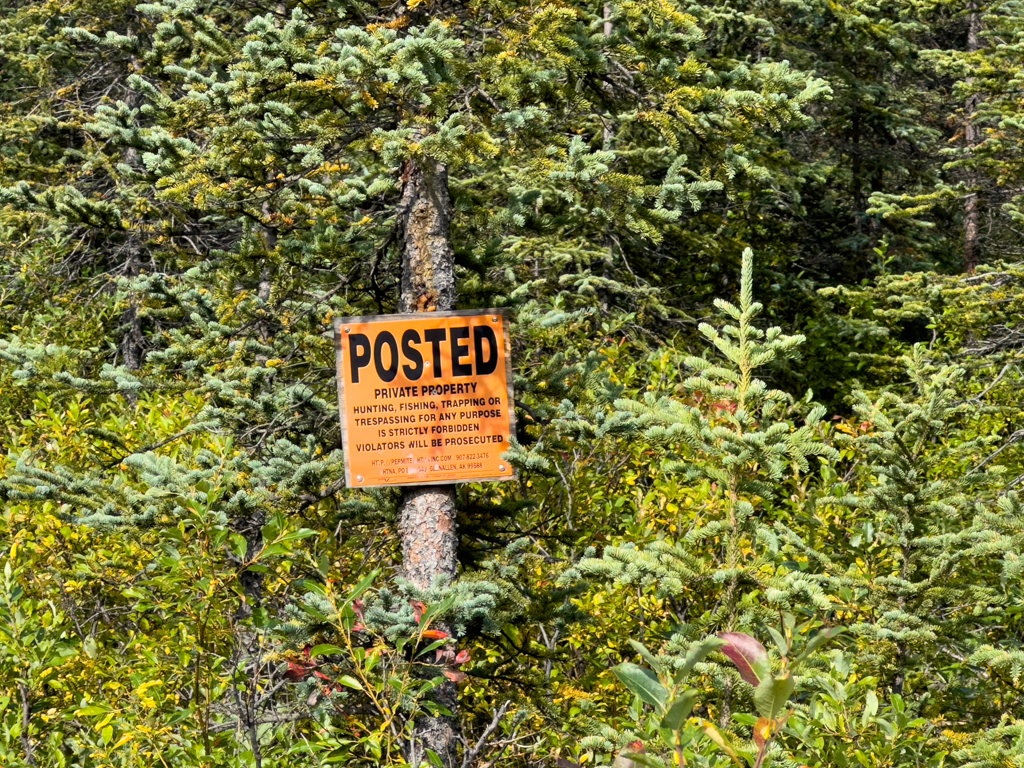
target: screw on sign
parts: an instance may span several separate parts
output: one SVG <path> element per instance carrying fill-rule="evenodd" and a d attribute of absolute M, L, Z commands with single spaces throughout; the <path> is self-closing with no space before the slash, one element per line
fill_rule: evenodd
<path fill-rule="evenodd" d="M 335 320 L 338 383 L 347 486 L 352 487 L 431 485 L 514 478 L 514 469 L 501 458 L 515 429 L 508 320 L 505 310 L 478 310 L 343 318 Z"/>

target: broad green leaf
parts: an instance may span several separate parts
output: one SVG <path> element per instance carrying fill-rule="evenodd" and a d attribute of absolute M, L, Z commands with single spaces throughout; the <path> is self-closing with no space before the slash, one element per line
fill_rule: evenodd
<path fill-rule="evenodd" d="M 648 766 L 651 768 L 663 768 L 664 762 L 658 759 L 657 757 L 638 752 L 630 752 L 629 754 L 624 756 L 637 765 Z"/>
<path fill-rule="evenodd" d="M 271 557 L 287 553 L 289 551 L 285 544 L 278 542 L 279 543 L 274 543 L 264 547 L 259 554 L 260 557 Z"/>
<path fill-rule="evenodd" d="M 451 594 L 442 600 L 427 607 L 420 622 L 421 626 L 428 626 L 433 619 L 449 610 L 454 604 L 456 600 L 456 594 Z"/>
<path fill-rule="evenodd" d="M 833 627 L 819 631 L 807 641 L 802 652 L 794 663 L 799 664 L 806 660 L 809 656 L 826 642 L 845 631 L 844 627 Z"/>
<path fill-rule="evenodd" d="M 711 653 L 725 645 L 724 641 L 716 637 L 709 637 L 691 646 L 688 650 L 683 665 L 677 673 L 674 680 L 675 685 L 680 684 L 696 665 L 702 661 Z"/>
<path fill-rule="evenodd" d="M 278 540 L 284 542 L 302 539 L 317 535 L 317 531 L 307 528 L 303 528 L 298 530 L 287 533 Z"/>
<path fill-rule="evenodd" d="M 336 682 L 351 688 L 362 691 L 364 686 L 355 678 L 349 675 L 342 675 L 336 679 Z"/>
<path fill-rule="evenodd" d="M 655 672 L 660 674 L 662 671 L 662 663 L 658 661 L 654 655 L 640 642 L 630 639 L 629 642 L 638 652 L 645 661 L 653 668 Z"/>
<path fill-rule="evenodd" d="M 433 642 L 417 653 L 417 657 L 420 657 L 432 652 L 448 643 L 448 639 L 441 639 Z"/>
<path fill-rule="evenodd" d="M 664 708 L 668 693 L 655 674 L 649 670 L 628 662 L 625 662 L 614 667 L 612 671 L 626 687 L 643 701 L 656 707 L 660 710 Z"/>
<path fill-rule="evenodd" d="M 365 575 L 352 590 L 347 599 L 346 604 L 358 598 L 370 588 L 377 577 L 380 571 L 376 569 Z"/>
<path fill-rule="evenodd" d="M 697 690 L 690 689 L 685 691 L 668 706 L 668 710 L 662 720 L 661 727 L 676 731 L 680 730 L 692 711 L 697 697 Z"/>
<path fill-rule="evenodd" d="M 769 676 L 762 680 L 756 688 L 754 694 L 754 701 L 759 714 L 766 719 L 773 720 L 777 718 L 785 708 L 791 695 L 795 688 L 795 679 L 788 671 L 778 676 Z"/>
<path fill-rule="evenodd" d="M 337 646 L 329 644 L 320 644 L 312 648 L 310 652 L 310 657 L 316 657 L 324 655 L 343 655 L 347 652 L 345 650 Z"/>
<path fill-rule="evenodd" d="M 80 716 L 89 717 L 109 712 L 109 708 L 101 705 L 90 705 L 75 711 L 75 715 L 76 717 Z"/>
<path fill-rule="evenodd" d="M 869 690 L 865 697 L 865 707 L 862 715 L 861 722 L 862 728 L 867 726 L 868 722 L 877 712 L 879 703 L 876 695 L 874 691 Z"/>
<path fill-rule="evenodd" d="M 248 548 L 248 543 L 242 534 L 233 533 L 230 537 L 230 541 L 229 548 L 232 553 L 241 559 L 244 559 Z"/>
<path fill-rule="evenodd" d="M 771 636 L 781 656 L 785 657 L 789 655 L 789 643 L 783 634 L 771 627 L 767 627 L 767 630 Z"/>

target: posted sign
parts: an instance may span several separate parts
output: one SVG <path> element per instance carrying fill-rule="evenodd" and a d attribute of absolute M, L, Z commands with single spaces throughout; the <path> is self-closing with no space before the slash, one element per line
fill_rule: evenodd
<path fill-rule="evenodd" d="M 476 310 L 343 318 L 335 320 L 337 371 L 347 486 L 351 487 L 398 486 L 512 479 L 514 470 L 500 455 L 510 448 L 509 439 L 515 429 L 510 361 L 510 344 L 507 315 L 504 310 Z"/>

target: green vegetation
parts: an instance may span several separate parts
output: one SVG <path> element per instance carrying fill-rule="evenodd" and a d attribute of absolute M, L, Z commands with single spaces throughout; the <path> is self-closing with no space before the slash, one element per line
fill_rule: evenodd
<path fill-rule="evenodd" d="M 1021 132 L 1024 7 L 1019 1 L 463 0 L 224 2 L 217 0 L 0 0 L 0 729 L 0 765 L 81 768 L 435 765 L 441 768 L 632 766 L 982 768 L 1024 765 L 1024 373 Z M 512 323 L 517 425 L 514 482 L 456 486 L 459 578 L 420 589 L 402 574 L 399 489 L 347 490 L 335 388 L 333 319 L 399 311 L 408 212 L 403 192 L 422 169 L 446 186 L 459 308 L 508 307 Z M 452 714 L 458 740 L 450 753 L 423 749 L 422 723 Z"/>

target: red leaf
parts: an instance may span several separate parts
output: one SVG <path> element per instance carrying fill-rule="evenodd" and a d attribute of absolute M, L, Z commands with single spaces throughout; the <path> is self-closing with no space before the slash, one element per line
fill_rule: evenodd
<path fill-rule="evenodd" d="M 719 633 L 718 637 L 726 643 L 721 650 L 736 666 L 742 679 L 749 684 L 757 686 L 760 680 L 756 671 L 757 667 L 766 664 L 768 660 L 767 652 L 761 643 L 754 638 L 743 633 Z"/>
<path fill-rule="evenodd" d="M 466 673 L 460 671 L 449 669 L 444 669 L 443 673 L 450 681 L 458 683 L 464 681 L 467 677 Z"/>
<path fill-rule="evenodd" d="M 305 680 L 308 675 L 309 669 L 306 665 L 297 662 L 289 661 L 288 664 L 289 668 L 284 674 L 284 678 L 293 681 L 300 681 Z"/>
<path fill-rule="evenodd" d="M 331 678 L 319 671 L 313 669 L 313 674 L 320 678 L 329 682 L 334 682 Z"/>
<path fill-rule="evenodd" d="M 365 626 L 361 623 L 357 623 L 353 625 L 352 630 L 354 632 L 362 632 L 366 631 Z"/>
<path fill-rule="evenodd" d="M 419 601 L 410 601 L 410 605 L 413 607 L 416 622 L 419 623 L 426 609 L 425 605 Z"/>
<path fill-rule="evenodd" d="M 424 630 L 421 635 L 424 638 L 433 640 L 449 638 L 449 634 L 445 632 L 438 630 Z"/>
<path fill-rule="evenodd" d="M 352 606 L 354 612 L 358 617 L 361 621 L 365 620 L 364 614 L 365 608 L 365 603 L 361 599 L 357 599 L 353 601 Z"/>
<path fill-rule="evenodd" d="M 457 665 L 461 665 L 466 663 L 471 660 L 471 656 L 468 650 L 462 650 L 455 656 L 454 663 Z"/>

